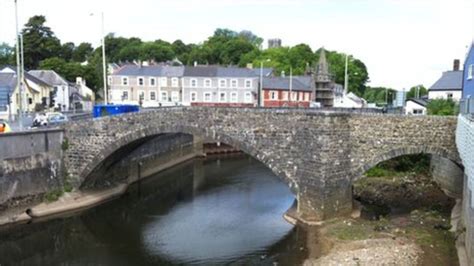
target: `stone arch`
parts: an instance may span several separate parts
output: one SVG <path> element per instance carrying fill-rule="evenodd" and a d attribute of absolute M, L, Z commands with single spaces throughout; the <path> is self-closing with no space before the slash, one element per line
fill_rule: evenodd
<path fill-rule="evenodd" d="M 288 185 L 291 191 L 297 196 L 298 190 L 298 186 L 296 180 L 289 178 L 287 174 L 276 166 L 271 164 L 271 158 L 244 139 L 239 139 L 228 134 L 227 133 L 214 130 L 205 129 L 197 127 L 184 125 L 165 125 L 158 127 L 150 126 L 133 130 L 110 143 L 105 143 L 97 154 L 92 162 L 84 166 L 80 172 L 79 176 L 81 177 L 80 186 L 85 182 L 90 174 L 100 166 L 102 162 L 119 150 L 120 148 L 139 140 L 149 137 L 157 136 L 161 134 L 172 133 L 182 133 L 205 138 L 210 138 L 232 146 L 251 156 L 263 164 Z"/>
<path fill-rule="evenodd" d="M 443 148 L 436 147 L 418 146 L 412 146 L 410 147 L 402 147 L 393 149 L 387 152 L 383 152 L 373 157 L 376 158 L 366 162 L 361 166 L 356 168 L 352 173 L 351 178 L 351 182 L 357 181 L 365 172 L 374 167 L 378 164 L 385 161 L 401 156 L 405 155 L 422 154 L 420 153 L 428 154 L 437 155 L 441 157 L 446 158 L 459 165 L 462 165 L 458 154 Z"/>

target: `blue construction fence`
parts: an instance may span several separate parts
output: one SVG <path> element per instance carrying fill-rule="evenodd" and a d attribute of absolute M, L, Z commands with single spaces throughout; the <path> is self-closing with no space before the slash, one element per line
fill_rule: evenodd
<path fill-rule="evenodd" d="M 112 116 L 126 113 L 135 112 L 139 112 L 140 109 L 138 105 L 128 105 L 124 104 L 120 105 L 112 105 L 108 104 L 110 105 L 95 105 L 93 111 L 93 117 L 95 118 L 107 116 Z"/>

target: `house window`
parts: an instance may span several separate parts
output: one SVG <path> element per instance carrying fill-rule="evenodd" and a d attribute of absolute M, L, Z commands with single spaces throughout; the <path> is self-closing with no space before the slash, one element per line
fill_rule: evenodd
<path fill-rule="evenodd" d="M 172 91 L 171 94 L 172 102 L 179 102 L 179 92 L 177 91 Z"/>
<path fill-rule="evenodd" d="M 421 109 L 413 109 L 413 114 L 416 115 L 423 115 L 423 110 Z"/>
<path fill-rule="evenodd" d="M 172 84 L 172 87 L 178 87 L 179 86 L 179 82 L 178 78 L 172 78 L 172 82 L 171 80 Z"/>
<path fill-rule="evenodd" d="M 237 88 L 238 86 L 238 81 L 236 79 L 232 79 L 231 82 L 231 87 L 233 88 Z"/>
<path fill-rule="evenodd" d="M 143 77 L 139 77 L 138 80 L 138 85 L 140 86 L 144 86 L 144 78 Z"/>
<path fill-rule="evenodd" d="M 197 87 L 197 79 L 191 79 L 190 82 L 190 86 L 194 88 Z"/>
<path fill-rule="evenodd" d="M 251 88 L 252 86 L 252 80 L 247 79 L 246 81 L 245 79 L 245 88 Z"/>
<path fill-rule="evenodd" d="M 160 83 L 162 87 L 166 87 L 167 85 L 167 78 L 165 77 L 161 77 L 160 79 Z"/>
<path fill-rule="evenodd" d="M 150 78 L 149 80 L 150 86 L 156 86 L 156 78 Z"/>
<path fill-rule="evenodd" d="M 304 101 L 309 101 L 309 93 L 305 93 L 304 96 Z"/>
<path fill-rule="evenodd" d="M 143 91 L 139 91 L 139 101 L 143 102 L 145 98 L 145 92 Z"/>
<path fill-rule="evenodd" d="M 219 95 L 219 102 L 225 102 L 227 101 L 226 97 L 226 93 L 224 92 L 220 92 Z"/>
<path fill-rule="evenodd" d="M 166 91 L 162 91 L 161 94 L 161 101 L 163 102 L 167 102 L 169 101 L 167 92 Z"/>
<path fill-rule="evenodd" d="M 473 78 L 474 72 L 474 64 L 470 64 L 472 65 L 469 65 L 468 70 L 468 75 L 467 79 L 470 80 Z"/>
<path fill-rule="evenodd" d="M 129 81 L 128 77 L 122 77 L 122 85 L 124 86 L 128 86 L 129 82 Z"/>
<path fill-rule="evenodd" d="M 128 91 L 123 91 L 122 94 L 121 99 L 122 97 L 122 101 L 125 101 L 129 99 L 129 95 Z"/>
<path fill-rule="evenodd" d="M 453 97 L 453 93 L 447 93 L 447 97 L 448 99 L 452 99 Z"/>
<path fill-rule="evenodd" d="M 112 83 L 112 77 L 110 76 L 109 75 L 107 81 L 108 79 L 108 85 L 111 85 Z"/>
<path fill-rule="evenodd" d="M 230 102 L 235 103 L 238 101 L 238 96 L 237 92 L 231 92 L 230 97 Z"/>
<path fill-rule="evenodd" d="M 191 92 L 190 97 L 190 101 L 193 102 L 197 102 L 197 92 Z"/>
<path fill-rule="evenodd" d="M 205 79 L 204 84 L 204 85 L 206 88 L 210 88 L 212 86 L 211 83 L 212 85 L 211 79 Z"/>
<path fill-rule="evenodd" d="M 287 101 L 288 99 L 288 92 L 287 91 L 283 91 L 282 94 L 282 99 L 283 101 Z"/>
<path fill-rule="evenodd" d="M 151 101 L 156 101 L 156 91 L 150 91 L 150 95 L 149 96 Z"/>
<path fill-rule="evenodd" d="M 297 101 L 297 99 L 298 93 L 296 92 L 291 92 L 291 100 L 293 101 Z"/>
<path fill-rule="evenodd" d="M 205 92 L 204 95 L 204 102 L 211 102 L 212 100 L 212 96 L 210 92 Z"/>
<path fill-rule="evenodd" d="M 278 100 L 278 92 L 276 91 L 270 91 L 270 99 L 276 101 L 274 100 Z"/>
<path fill-rule="evenodd" d="M 299 92 L 299 101 L 303 101 L 304 97 L 303 92 Z"/>
<path fill-rule="evenodd" d="M 246 92 L 245 95 L 244 101 L 247 103 L 251 103 L 252 101 L 252 96 L 251 92 Z"/>
<path fill-rule="evenodd" d="M 219 79 L 219 87 L 221 88 L 225 88 L 226 86 L 226 80 L 224 79 Z"/>

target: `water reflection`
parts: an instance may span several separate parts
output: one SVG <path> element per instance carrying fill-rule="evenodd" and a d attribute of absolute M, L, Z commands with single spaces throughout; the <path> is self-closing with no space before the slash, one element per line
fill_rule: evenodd
<path fill-rule="evenodd" d="M 294 197 L 287 186 L 271 173 L 265 166 L 247 157 L 228 159 L 196 160 L 161 173 L 131 188 L 127 196 L 77 216 L 40 224 L 29 225 L 9 232 L 0 232 L 0 264 L 39 265 L 154 265 L 177 264 L 270 264 L 274 261 L 287 261 L 290 265 L 298 262 L 305 256 L 302 246 L 305 240 L 299 229 L 295 229 L 282 219 L 282 215 L 294 201 Z"/>

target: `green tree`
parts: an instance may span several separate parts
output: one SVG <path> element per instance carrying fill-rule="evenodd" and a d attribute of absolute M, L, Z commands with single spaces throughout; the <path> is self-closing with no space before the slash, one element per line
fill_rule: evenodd
<path fill-rule="evenodd" d="M 421 98 L 423 96 L 428 95 L 428 90 L 422 85 L 418 86 L 415 86 L 410 89 L 407 94 L 407 99 L 414 98 L 416 98 L 416 96 L 418 88 L 419 88 L 419 97 Z"/>
<path fill-rule="evenodd" d="M 159 42 L 147 42 L 142 44 L 140 48 L 140 57 L 139 55 L 140 60 L 154 60 L 157 62 L 162 62 L 173 59 L 175 55 L 170 45 L 168 44 L 163 43 Z"/>
<path fill-rule="evenodd" d="M 52 57 L 56 56 L 61 52 L 61 47 L 59 39 L 55 36 L 53 32 L 49 27 L 45 26 L 46 18 L 43 16 L 32 16 L 25 25 L 24 29 L 22 30 L 24 47 L 24 60 L 25 68 L 29 69 L 33 69 L 38 67 L 40 61 Z"/>
<path fill-rule="evenodd" d="M 72 57 L 74 52 L 76 48 L 74 43 L 70 42 L 68 42 L 63 44 L 62 43 L 59 55 L 61 58 L 67 61 L 73 60 L 72 59 Z"/>
<path fill-rule="evenodd" d="M 447 116 L 452 115 L 457 115 L 459 112 L 459 107 L 457 103 L 451 99 L 434 99 L 429 102 L 427 106 L 428 114 L 431 115 Z"/>
<path fill-rule="evenodd" d="M 388 100 L 388 104 L 392 103 L 393 98 L 396 94 L 396 90 L 388 88 L 382 87 L 369 87 L 365 88 L 364 93 L 362 96 L 365 99 L 370 103 L 374 103 L 378 105 L 379 106 L 383 106 L 386 104 L 386 100 Z"/>
<path fill-rule="evenodd" d="M 79 44 L 75 50 L 74 51 L 72 56 L 72 60 L 76 62 L 84 62 L 91 56 L 94 49 L 90 43 L 86 43 L 82 42 L 84 43 Z"/>
<path fill-rule="evenodd" d="M 3 65 L 11 64 L 13 60 L 14 54 L 14 48 L 10 46 L 6 43 L 0 43 L 0 66 Z"/>

